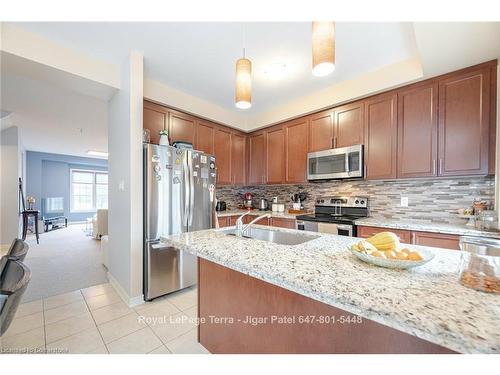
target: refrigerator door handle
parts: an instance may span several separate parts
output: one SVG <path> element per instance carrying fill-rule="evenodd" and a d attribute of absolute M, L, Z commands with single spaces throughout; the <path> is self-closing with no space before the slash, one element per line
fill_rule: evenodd
<path fill-rule="evenodd" d="M 189 200 L 189 218 L 188 225 L 192 227 L 194 212 L 194 175 L 193 170 L 192 155 L 189 151 L 187 154 L 188 158 L 189 174 L 189 187 L 190 191 Z"/>
<path fill-rule="evenodd" d="M 189 204 L 190 200 L 189 171 L 188 159 L 188 155 L 187 151 L 184 155 L 184 159 L 183 162 L 184 166 L 183 170 L 184 174 L 184 219 L 183 224 L 187 226 L 189 222 Z"/>

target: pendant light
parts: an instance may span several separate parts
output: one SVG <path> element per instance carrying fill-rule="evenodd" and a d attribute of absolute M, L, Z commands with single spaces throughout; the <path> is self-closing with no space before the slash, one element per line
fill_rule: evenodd
<path fill-rule="evenodd" d="M 335 67 L 335 22 L 312 22 L 312 74 L 319 77 L 328 75 L 332 73 Z"/>
<path fill-rule="evenodd" d="M 251 107 L 251 75 L 252 65 L 250 60 L 245 57 L 245 51 L 243 48 L 243 58 L 238 59 L 236 63 L 236 81 L 235 100 L 235 104 L 237 108 L 242 109 L 247 109 Z"/>

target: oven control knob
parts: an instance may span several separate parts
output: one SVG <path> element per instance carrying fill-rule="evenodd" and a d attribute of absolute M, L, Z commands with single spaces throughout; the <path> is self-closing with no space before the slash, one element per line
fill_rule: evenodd
<path fill-rule="evenodd" d="M 324 201 L 325 200 L 321 199 L 321 203 L 324 203 Z"/>
<path fill-rule="evenodd" d="M 364 205 L 365 203 L 365 201 L 363 200 L 361 200 L 361 204 Z"/>
<path fill-rule="evenodd" d="M 359 204 L 359 200 L 355 200 L 355 204 Z"/>

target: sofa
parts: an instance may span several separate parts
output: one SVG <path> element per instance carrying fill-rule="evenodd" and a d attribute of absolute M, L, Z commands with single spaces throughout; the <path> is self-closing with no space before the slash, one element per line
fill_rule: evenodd
<path fill-rule="evenodd" d="M 94 216 L 92 224 L 92 233 L 94 238 L 99 239 L 108 234 L 108 209 L 98 209 L 95 215 Z"/>

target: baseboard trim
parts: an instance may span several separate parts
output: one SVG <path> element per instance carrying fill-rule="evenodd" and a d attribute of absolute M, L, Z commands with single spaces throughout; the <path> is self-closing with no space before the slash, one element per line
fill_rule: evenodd
<path fill-rule="evenodd" d="M 110 283 L 125 303 L 130 307 L 134 307 L 145 303 L 143 294 L 140 295 L 135 297 L 130 297 L 121 286 L 116 279 L 112 276 L 110 272 L 108 270 L 107 275 L 108 279 Z"/>

